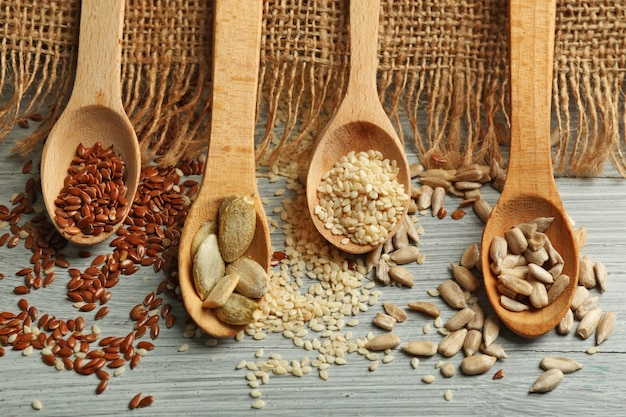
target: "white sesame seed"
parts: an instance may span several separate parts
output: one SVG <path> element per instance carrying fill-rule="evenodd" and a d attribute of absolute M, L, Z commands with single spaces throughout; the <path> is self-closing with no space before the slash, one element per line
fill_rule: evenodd
<path fill-rule="evenodd" d="M 259 399 L 259 400 L 256 401 L 252 403 L 251 407 L 255 409 L 260 409 L 264 407 L 265 406 L 265 402 L 264 401 Z"/>

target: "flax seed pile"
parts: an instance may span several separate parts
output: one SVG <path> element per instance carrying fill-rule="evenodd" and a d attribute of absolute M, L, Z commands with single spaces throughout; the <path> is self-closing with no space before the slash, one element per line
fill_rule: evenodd
<path fill-rule="evenodd" d="M 189 162 L 178 168 L 160 168 L 149 166 L 143 168 L 139 187 L 132 205 L 131 212 L 110 243 L 110 253 L 94 255 L 86 248 L 78 250 L 78 257 L 91 259 L 90 266 L 82 270 L 72 267 L 65 252 L 69 249 L 66 240 L 59 235 L 44 210 L 38 176 L 30 175 L 33 161 L 28 161 L 21 170 L 26 177 L 24 191 L 12 196 L 7 204 L 0 204 L 0 227 L 5 231 L 0 237 L 0 244 L 11 249 L 21 244 L 33 254 L 19 271 L 1 271 L 0 279 L 3 286 L 12 285 L 16 280 L 6 278 L 10 275 L 16 275 L 21 282 L 13 286 L 17 307 L 0 312 L 0 357 L 6 355 L 8 350 L 17 351 L 26 356 L 37 352 L 45 365 L 83 375 L 97 375 L 99 382 L 95 389 L 96 395 L 104 392 L 113 376 L 119 376 L 128 368 L 132 370 L 140 365 L 141 359 L 155 347 L 153 341 L 158 338 L 162 327 L 171 328 L 177 319 L 172 312 L 172 302 L 180 303 L 177 280 L 177 247 L 184 220 L 190 203 L 198 188 L 197 180 L 189 179 L 203 172 L 203 162 Z M 98 323 L 109 314 L 112 289 L 122 279 L 139 271 L 140 267 L 149 267 L 164 276 L 156 289 L 146 289 L 146 296 L 128 312 L 134 326 L 121 334 L 111 335 L 101 334 Z M 54 311 L 42 311 L 27 301 L 28 293 L 45 290 L 52 285 L 65 285 L 67 298 L 75 309 L 75 317 L 65 320 L 56 317 Z M 149 406 L 154 399 L 150 396 L 129 399 L 129 408 Z"/>
<path fill-rule="evenodd" d="M 123 372 L 140 367 L 142 358 L 153 350 L 162 328 L 171 329 L 177 319 L 171 311 L 182 305 L 177 278 L 177 247 L 186 214 L 196 194 L 203 167 L 202 159 L 172 168 L 145 167 L 129 216 L 109 244 L 111 253 L 95 255 L 83 248 L 77 254 L 91 262 L 83 271 L 69 263 L 67 243 L 52 226 L 43 209 L 37 175 L 31 173 L 33 162 L 24 164 L 25 191 L 11 197 L 5 205 L 0 205 L 0 244 L 10 249 L 22 245 L 33 254 L 21 270 L 0 272 L 0 286 L 11 287 L 17 303 L 0 311 L 0 357 L 9 354 L 40 355 L 43 365 L 79 375 L 97 375 L 95 394 L 102 394 Z M 421 369 L 420 359 L 431 356 L 438 358 L 435 368 L 445 381 L 460 370 L 466 375 L 488 372 L 499 363 L 503 367 L 508 355 L 496 341 L 500 330 L 499 323 L 479 301 L 479 289 L 460 288 L 460 308 L 447 299 L 447 286 L 437 284 L 425 294 L 414 294 L 415 302 L 405 306 L 378 302 L 385 291 L 411 291 L 411 287 L 392 281 L 385 287 L 376 269 L 398 265 L 392 253 L 403 243 L 394 238 L 374 262 L 366 256 L 352 256 L 326 244 L 313 225 L 306 204 L 305 189 L 299 179 L 302 168 L 296 161 L 271 165 L 258 179 L 277 186 L 273 197 L 283 199 L 268 215 L 272 235 L 281 235 L 285 249 L 273 253 L 270 288 L 253 323 L 235 337 L 236 341 L 247 337 L 260 341 L 277 334 L 292 341 L 297 359 L 285 359 L 264 345 L 233 365 L 234 372 L 243 371 L 253 410 L 267 406 L 261 389 L 272 378 L 285 376 L 304 377 L 315 375 L 323 381 L 331 378 L 333 369 L 347 364 L 354 357 L 364 359 L 370 373 L 392 361 L 405 361 L 408 369 Z M 415 201 L 409 219 L 418 226 L 420 216 L 437 216 L 443 221 L 461 221 L 462 215 L 446 217 L 444 206 L 455 198 L 463 214 L 472 204 L 481 218 L 478 189 L 467 182 L 468 172 L 446 173 L 429 170 L 414 175 L 411 196 Z M 116 334 L 101 334 L 99 324 L 109 313 L 113 287 L 124 277 L 135 275 L 142 268 L 151 268 L 163 277 L 156 288 L 146 288 L 146 295 L 128 311 L 133 327 Z M 556 329 L 564 333 L 574 332 L 573 319 L 583 322 L 586 313 L 593 310 L 598 319 L 588 337 L 597 330 L 597 344 L 587 352 L 592 354 L 611 333 L 614 314 L 597 311 L 599 298 L 591 293 L 595 289 L 606 290 L 605 278 L 582 284 L 576 310 L 570 310 L 571 322 Z M 53 311 L 43 311 L 26 301 L 29 293 L 64 284 L 68 301 L 76 311 L 72 319 L 58 319 Z M 425 318 L 423 328 L 413 329 L 411 340 L 400 340 L 393 328 L 402 326 L 407 314 Z M 205 338 L 208 349 L 223 342 L 203 333 L 187 317 L 183 338 Z M 447 201 L 428 200 L 422 195 L 442 195 L 435 191 L 438 175 L 451 184 Z M 128 399 L 128 408 L 148 407 L 159 398 L 138 392 Z M 471 246 L 459 257 L 472 274 L 478 274 Z M 377 322 L 363 321 L 361 314 L 373 309 L 384 319 Z M 438 379 L 434 371 L 425 370 L 420 382 L 430 384 Z M 453 268 L 447 281 L 459 287 L 463 281 Z M 421 257 L 410 268 L 414 271 L 425 270 L 428 261 Z M 553 389 L 561 382 L 550 374 L 550 384 L 539 387 Z M 581 248 L 585 238 L 584 227 L 576 229 Z M 428 307 L 442 298 L 445 302 L 441 311 Z M 445 389 L 444 401 L 453 401 L 452 389 Z M 489 169 L 483 168 L 473 173 L 483 179 Z M 505 377 L 502 369 L 494 370 L 494 379 Z M 595 266 L 588 259 L 583 263 L 587 272 Z M 178 350 L 182 353 L 190 347 L 184 343 Z M 462 314 L 472 320 L 457 318 Z"/>

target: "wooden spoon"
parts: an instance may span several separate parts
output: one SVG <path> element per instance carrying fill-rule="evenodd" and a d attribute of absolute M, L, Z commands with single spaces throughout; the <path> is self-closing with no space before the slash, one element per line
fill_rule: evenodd
<path fill-rule="evenodd" d="M 125 0 L 102 1 L 98 0 L 84 0 L 81 5 L 80 31 L 76 72 L 73 89 L 66 107 L 51 131 L 43 149 L 41 164 L 42 191 L 45 205 L 51 219 L 55 217 L 55 206 L 54 201 L 62 189 L 68 169 L 80 143 L 87 147 L 91 147 L 97 142 L 101 142 L 105 148 L 113 145 L 113 149 L 126 164 L 126 199 L 132 203 L 138 185 L 141 169 L 141 156 L 136 134 L 123 108 L 121 97 L 121 46 Z M 93 245 L 103 241 L 122 225 L 123 221 L 118 222 L 111 232 L 94 235 L 69 235 L 53 221 L 58 231 L 69 240 L 79 245 Z M 130 209 L 130 202 L 125 209 L 127 214 Z"/>
<path fill-rule="evenodd" d="M 234 195 L 253 195 L 257 214 L 255 235 L 253 241 L 245 255 L 255 259 L 269 272 L 271 244 L 267 222 L 257 188 L 254 139 L 255 135 L 255 115 L 260 53 L 262 10 L 262 1 L 244 2 L 237 0 L 217 0 L 215 4 L 212 94 L 212 110 L 208 156 L 200 189 L 186 219 L 179 246 L 179 281 L 186 310 L 199 327 L 217 337 L 233 336 L 246 326 L 231 326 L 222 322 L 208 309 L 203 308 L 193 282 L 191 248 L 194 236 L 204 222 L 217 219 L 220 205 L 225 198 Z"/>
<path fill-rule="evenodd" d="M 395 160 L 399 168 L 398 182 L 403 185 L 406 192 L 410 191 L 410 172 L 403 145 L 397 135 L 378 98 L 376 75 L 378 63 L 377 54 L 380 5 L 380 0 L 363 1 L 353 0 L 350 4 L 349 14 L 350 58 L 350 73 L 345 96 L 330 121 L 321 133 L 313 148 L 306 183 L 308 207 L 315 226 L 328 242 L 346 252 L 357 254 L 368 252 L 374 249 L 377 245 L 360 245 L 351 241 L 347 244 L 340 243 L 345 236 L 332 234 L 314 212 L 319 203 L 317 188 L 321 182 L 321 178 L 343 156 L 352 151 L 358 152 L 372 150 L 380 151 L 385 159 Z M 388 231 L 390 238 L 402 223 L 398 222 L 393 230 Z"/>
<path fill-rule="evenodd" d="M 481 258 L 482 269 L 487 295 L 495 311 L 505 325 L 518 334 L 525 337 L 534 337 L 544 334 L 556 326 L 569 308 L 577 283 L 579 264 L 579 253 L 572 229 L 561 200 L 554 180 L 551 159 L 550 136 L 551 99 L 556 7 L 554 0 L 510 0 L 510 74 L 511 96 L 511 128 L 510 153 L 507 176 L 504 188 L 485 226 L 482 237 Z M 501 306 L 497 286 L 497 280 L 490 271 L 489 247 L 495 236 L 502 235 L 507 228 L 542 216 L 555 218 L 546 234 L 564 259 L 564 273 L 570 277 L 570 284 L 557 300 L 543 308 L 519 312 L 511 312 Z"/>

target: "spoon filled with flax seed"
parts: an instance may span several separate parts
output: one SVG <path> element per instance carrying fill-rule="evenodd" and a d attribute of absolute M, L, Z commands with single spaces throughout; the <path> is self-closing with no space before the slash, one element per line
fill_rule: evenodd
<path fill-rule="evenodd" d="M 508 170 L 504 188 L 485 225 L 482 237 L 481 261 L 486 291 L 491 304 L 503 323 L 514 332 L 525 337 L 536 337 L 549 331 L 557 325 L 568 310 L 577 284 L 579 264 L 579 252 L 570 221 L 566 213 L 553 176 L 550 141 L 551 99 L 556 8 L 556 0 L 510 0 L 510 42 L 511 134 Z M 553 297 L 546 298 L 551 288 L 563 287 Z"/>
<path fill-rule="evenodd" d="M 136 134 L 123 108 L 121 96 L 121 49 L 125 0 L 113 0 L 106 2 L 95 0 L 83 0 L 81 4 L 80 29 L 76 73 L 72 92 L 66 107 L 52 129 L 44 145 L 41 162 L 41 186 L 45 205 L 51 219 L 58 231 L 71 242 L 81 245 L 92 245 L 102 242 L 120 227 L 130 209 L 138 185 L 141 168 L 141 156 Z"/>
<path fill-rule="evenodd" d="M 208 154 L 200 189 L 189 211 L 180 240 L 178 261 L 179 281 L 185 308 L 198 326 L 215 337 L 227 337 L 238 333 L 253 319 L 252 312 L 257 310 L 258 300 L 262 297 L 270 264 L 271 245 L 267 221 L 256 184 L 255 140 L 256 102 L 259 74 L 262 14 L 262 1 L 242 2 L 238 0 L 217 0 L 214 5 L 213 40 L 213 75 L 211 89 L 212 109 Z M 233 264 L 242 260 L 255 271 L 259 291 L 244 291 L 241 285 L 245 274 L 240 270 L 233 274 L 228 272 Z M 220 244 L 229 231 L 234 231 L 234 237 L 248 235 L 242 256 L 236 257 L 226 246 Z M 212 229 L 195 250 L 195 244 L 206 225 Z M 227 216 L 235 204 L 239 209 L 234 217 Z M 235 220 L 231 224 L 224 217 Z"/>
<path fill-rule="evenodd" d="M 408 206 L 410 187 L 409 167 L 403 146 L 381 104 L 378 96 L 376 72 L 378 65 L 377 53 L 380 9 L 380 0 L 367 1 L 353 0 L 349 4 L 349 35 L 350 59 L 348 83 L 345 95 L 330 120 L 313 145 L 306 182 L 306 190 L 308 206 L 315 227 L 326 240 L 345 252 L 359 254 L 371 251 L 388 239 L 397 231 Z"/>

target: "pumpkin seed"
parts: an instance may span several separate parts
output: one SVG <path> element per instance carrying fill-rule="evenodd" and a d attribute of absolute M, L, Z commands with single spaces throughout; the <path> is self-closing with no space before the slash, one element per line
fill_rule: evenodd
<path fill-rule="evenodd" d="M 238 274 L 226 274 L 219 278 L 202 304 L 204 308 L 215 308 L 224 306 L 226 302 L 237 286 L 239 282 L 240 278 Z"/>
<path fill-rule="evenodd" d="M 196 290 L 202 300 L 206 299 L 209 294 L 216 283 L 225 274 L 225 264 L 220 253 L 218 245 L 218 237 L 214 234 L 209 234 L 203 241 L 197 250 L 196 254 L 193 261 L 193 277 Z"/>
<path fill-rule="evenodd" d="M 195 256 L 197 250 L 206 237 L 210 234 L 217 234 L 217 223 L 213 221 L 204 222 L 196 233 L 192 242 L 191 249 L 191 254 L 192 260 Z"/>
<path fill-rule="evenodd" d="M 254 312 L 259 309 L 257 302 L 254 300 L 237 293 L 232 293 L 226 302 L 222 307 L 215 308 L 214 311 L 217 317 L 224 322 L 233 325 L 246 325 L 254 321 Z"/>
<path fill-rule="evenodd" d="M 220 207 L 220 211 L 218 231 L 218 239 L 220 251 L 225 262 L 233 262 L 245 253 L 253 239 L 256 227 L 256 212 L 252 196 L 238 196 L 230 200 L 225 200 Z"/>
<path fill-rule="evenodd" d="M 269 276 L 261 265 L 253 259 L 245 256 L 242 256 L 226 266 L 225 274 L 235 274 L 239 276 L 239 280 L 235 290 L 239 293 L 250 298 L 261 298 L 269 291 Z"/>

